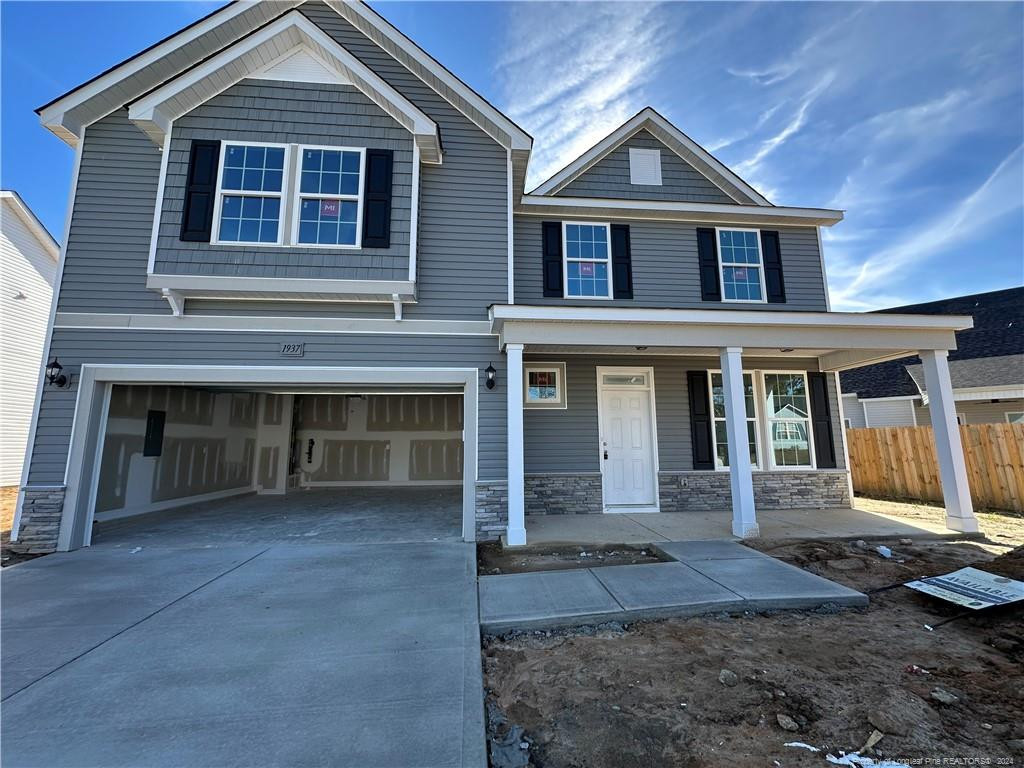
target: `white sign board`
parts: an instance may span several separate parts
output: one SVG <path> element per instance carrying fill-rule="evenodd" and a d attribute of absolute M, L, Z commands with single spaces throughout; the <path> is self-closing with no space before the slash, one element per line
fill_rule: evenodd
<path fill-rule="evenodd" d="M 905 586 L 972 609 L 981 609 L 1024 600 L 1024 583 L 969 567 L 945 575 L 932 577 L 906 583 Z"/>

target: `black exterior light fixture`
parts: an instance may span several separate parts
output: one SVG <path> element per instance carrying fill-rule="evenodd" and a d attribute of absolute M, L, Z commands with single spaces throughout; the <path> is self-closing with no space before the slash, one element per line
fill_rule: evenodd
<path fill-rule="evenodd" d="M 486 388 L 490 390 L 494 388 L 496 384 L 495 378 L 496 376 L 496 370 L 490 362 L 488 366 L 485 370 L 486 378 Z"/>
<path fill-rule="evenodd" d="M 50 385 L 55 386 L 59 388 L 63 388 L 67 386 L 69 382 L 68 377 L 62 373 L 63 367 L 56 357 L 45 367 L 45 373 L 47 381 Z"/>

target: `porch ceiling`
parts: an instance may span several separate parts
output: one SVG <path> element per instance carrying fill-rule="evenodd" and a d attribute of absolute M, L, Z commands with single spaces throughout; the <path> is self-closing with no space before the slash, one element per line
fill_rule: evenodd
<path fill-rule="evenodd" d="M 524 344 L 529 352 L 559 352 L 625 354 L 676 354 L 717 356 L 722 347 L 742 347 L 746 356 L 817 358 L 822 371 L 840 370 L 913 354 L 921 350 L 955 350 L 955 331 L 973 327 L 969 316 L 941 316 L 721 309 L 691 310 L 509 305 L 495 305 L 490 308 L 491 329 L 499 336 L 502 347 L 509 343 Z"/>

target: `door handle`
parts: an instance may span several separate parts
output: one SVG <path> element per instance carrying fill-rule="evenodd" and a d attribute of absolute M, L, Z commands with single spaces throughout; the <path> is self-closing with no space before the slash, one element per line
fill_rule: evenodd
<path fill-rule="evenodd" d="M 306 453 L 306 459 L 307 463 L 312 463 L 313 459 L 313 452 L 315 441 L 312 437 L 308 441 L 308 445 Z"/>
<path fill-rule="evenodd" d="M 609 456 L 607 449 L 605 449 L 603 453 L 603 456 L 604 460 L 608 460 Z"/>

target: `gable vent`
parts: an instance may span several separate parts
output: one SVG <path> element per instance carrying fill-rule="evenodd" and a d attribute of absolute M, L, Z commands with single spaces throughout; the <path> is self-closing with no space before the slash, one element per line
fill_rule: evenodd
<path fill-rule="evenodd" d="M 305 50 L 299 49 L 294 54 L 269 66 L 265 69 L 250 76 L 255 79 L 297 82 L 339 84 L 351 84 L 344 78 L 327 68 Z"/>
<path fill-rule="evenodd" d="M 661 152 L 657 149 L 649 149 L 629 148 L 630 170 L 630 183 L 637 185 L 662 185 L 661 160 Z"/>

